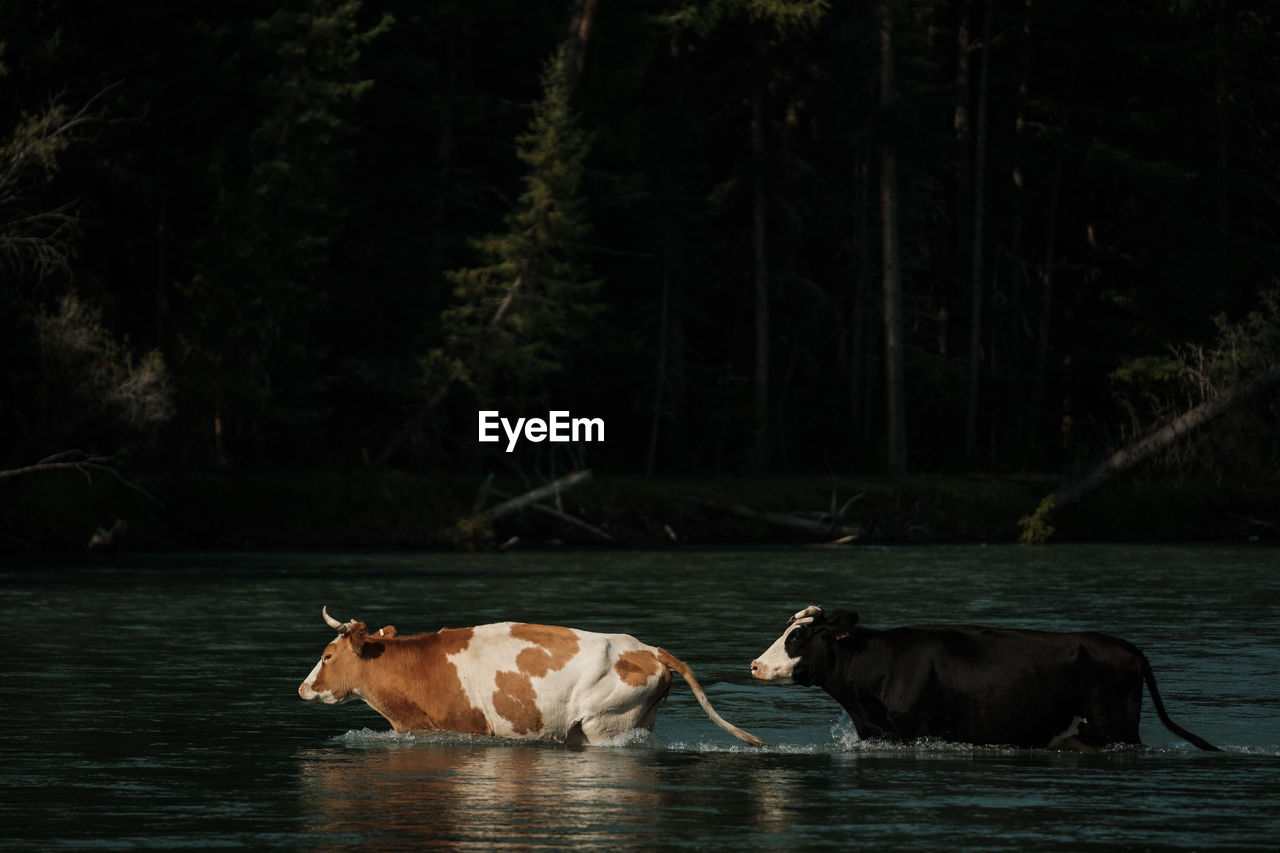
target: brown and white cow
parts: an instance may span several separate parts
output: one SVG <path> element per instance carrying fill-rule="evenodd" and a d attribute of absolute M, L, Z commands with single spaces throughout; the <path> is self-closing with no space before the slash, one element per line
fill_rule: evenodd
<path fill-rule="evenodd" d="M 451 731 L 527 739 L 543 739 L 576 744 L 598 742 L 638 728 L 653 730 L 658 705 L 669 692 L 672 671 L 682 676 L 709 717 L 725 731 L 754 746 L 764 742 L 724 720 L 714 710 L 688 666 L 665 651 L 624 634 L 600 634 L 564 627 L 507 622 L 400 637 L 391 625 L 371 634 L 362 621 L 339 622 L 322 609 L 325 622 L 339 632 L 297 691 L 304 700 L 335 704 L 361 699 L 390 722 L 395 731 Z"/>

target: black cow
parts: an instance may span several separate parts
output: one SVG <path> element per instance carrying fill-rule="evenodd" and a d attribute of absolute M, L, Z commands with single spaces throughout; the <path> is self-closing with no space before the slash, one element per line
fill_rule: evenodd
<path fill-rule="evenodd" d="M 761 681 L 820 686 L 846 709 L 861 738 L 906 741 L 929 737 L 956 742 L 1054 748 L 1088 749 L 1117 744 L 1139 744 L 1139 721 L 1144 678 L 1160 721 L 1172 732 L 1203 750 L 1218 749 L 1172 722 L 1164 709 L 1149 662 L 1140 650 L 1128 642 L 1095 632 L 1067 633 L 967 626 L 922 626 L 877 630 L 861 627 L 857 613 L 846 611 L 827 613 L 813 605 L 792 616 L 783 635 L 750 666 L 753 676 Z"/>

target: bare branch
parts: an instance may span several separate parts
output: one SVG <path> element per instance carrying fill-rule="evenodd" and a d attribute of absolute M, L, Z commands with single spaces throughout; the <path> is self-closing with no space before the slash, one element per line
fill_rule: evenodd
<path fill-rule="evenodd" d="M 124 485 L 140 494 L 159 506 L 164 506 L 160 501 L 144 489 L 121 475 L 117 469 L 115 461 L 112 457 L 94 456 L 77 449 L 58 452 L 31 465 L 13 469 L 0 470 L 0 480 L 31 474 L 65 470 L 78 471 L 91 485 L 93 473 L 100 473 L 114 478 Z"/>
<path fill-rule="evenodd" d="M 101 90 L 72 113 L 58 96 L 43 112 L 36 115 L 24 115 L 8 140 L 0 141 L 0 261 L 20 272 L 31 272 L 41 281 L 56 273 L 65 273 L 69 267 L 70 243 L 76 234 L 78 218 L 71 212 L 74 203 L 65 203 L 48 210 L 30 209 L 33 204 L 39 206 L 37 186 L 48 181 L 56 170 L 58 156 L 74 142 L 84 138 L 83 129 L 102 121 L 106 113 L 99 103 L 118 83 Z"/>

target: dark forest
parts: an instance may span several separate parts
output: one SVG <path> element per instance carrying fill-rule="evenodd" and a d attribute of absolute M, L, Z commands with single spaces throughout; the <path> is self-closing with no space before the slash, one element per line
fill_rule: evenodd
<path fill-rule="evenodd" d="M 0 466 L 8 472 L 61 461 L 96 466 L 152 490 L 222 472 L 368 471 L 479 482 L 491 470 L 535 484 L 580 468 L 621 476 L 1050 476 L 1063 483 L 1189 412 L 1213 414 L 1142 458 L 1142 471 L 1219 483 L 1275 479 L 1280 455 L 1274 379 L 1280 378 L 1280 16 L 1262 0 L 576 0 L 566 3 L 466 0 L 132 1 L 126 5 L 19 0 L 0 3 Z M 492 410 L 513 421 L 563 411 L 605 423 L 604 442 L 478 442 L 477 412 Z M 13 508 L 39 471 L 0 479 L 10 524 L 29 518 Z"/>

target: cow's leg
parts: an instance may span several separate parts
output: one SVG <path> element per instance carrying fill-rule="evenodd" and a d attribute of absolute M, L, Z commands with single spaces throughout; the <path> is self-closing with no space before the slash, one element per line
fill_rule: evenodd
<path fill-rule="evenodd" d="M 665 691 L 658 694 L 653 698 L 645 712 L 640 718 L 635 727 L 642 728 L 651 732 L 655 725 L 659 705 L 666 696 Z"/>
<path fill-rule="evenodd" d="M 659 705 L 665 696 L 664 692 L 656 691 L 647 695 L 636 695 L 634 704 L 624 709 L 618 709 L 601 712 L 584 717 L 578 725 L 586 742 L 597 743 L 614 738 L 636 729 L 653 731 Z"/>
<path fill-rule="evenodd" d="M 1096 751 L 1097 747 L 1092 746 L 1084 742 L 1077 736 L 1069 736 L 1071 737 L 1055 741 L 1050 747 L 1051 749 L 1064 750 L 1071 750 L 1084 752 L 1089 751 Z"/>
<path fill-rule="evenodd" d="M 1088 720 L 1076 715 L 1067 729 L 1052 738 L 1047 745 L 1048 749 L 1064 750 L 1093 751 L 1095 747 L 1083 741 L 1080 737 L 1081 725 L 1087 725 Z"/>
<path fill-rule="evenodd" d="M 582 722 L 578 721 L 571 725 L 564 741 L 567 746 L 575 747 L 584 745 L 589 742 L 587 737 L 584 732 Z"/>
<path fill-rule="evenodd" d="M 1082 752 L 1089 751 L 1096 751 L 1098 748 L 1085 743 L 1078 738 L 1072 738 L 1063 744 L 1062 748 L 1067 749 L 1071 749 Z"/>
<path fill-rule="evenodd" d="M 581 721 L 580 728 L 586 743 L 599 743 L 619 736 L 634 729 L 643 728 L 652 731 L 654 713 L 649 713 L 647 721 L 638 708 L 624 713 L 607 713 L 585 718 Z"/>
<path fill-rule="evenodd" d="M 1079 733 L 1089 743 L 1100 748 L 1120 744 L 1140 745 L 1139 729 L 1142 695 L 1141 673 L 1132 668 L 1112 667 L 1107 668 L 1099 667 L 1093 674 L 1093 688 L 1087 702 L 1084 713 L 1088 721 Z"/>

